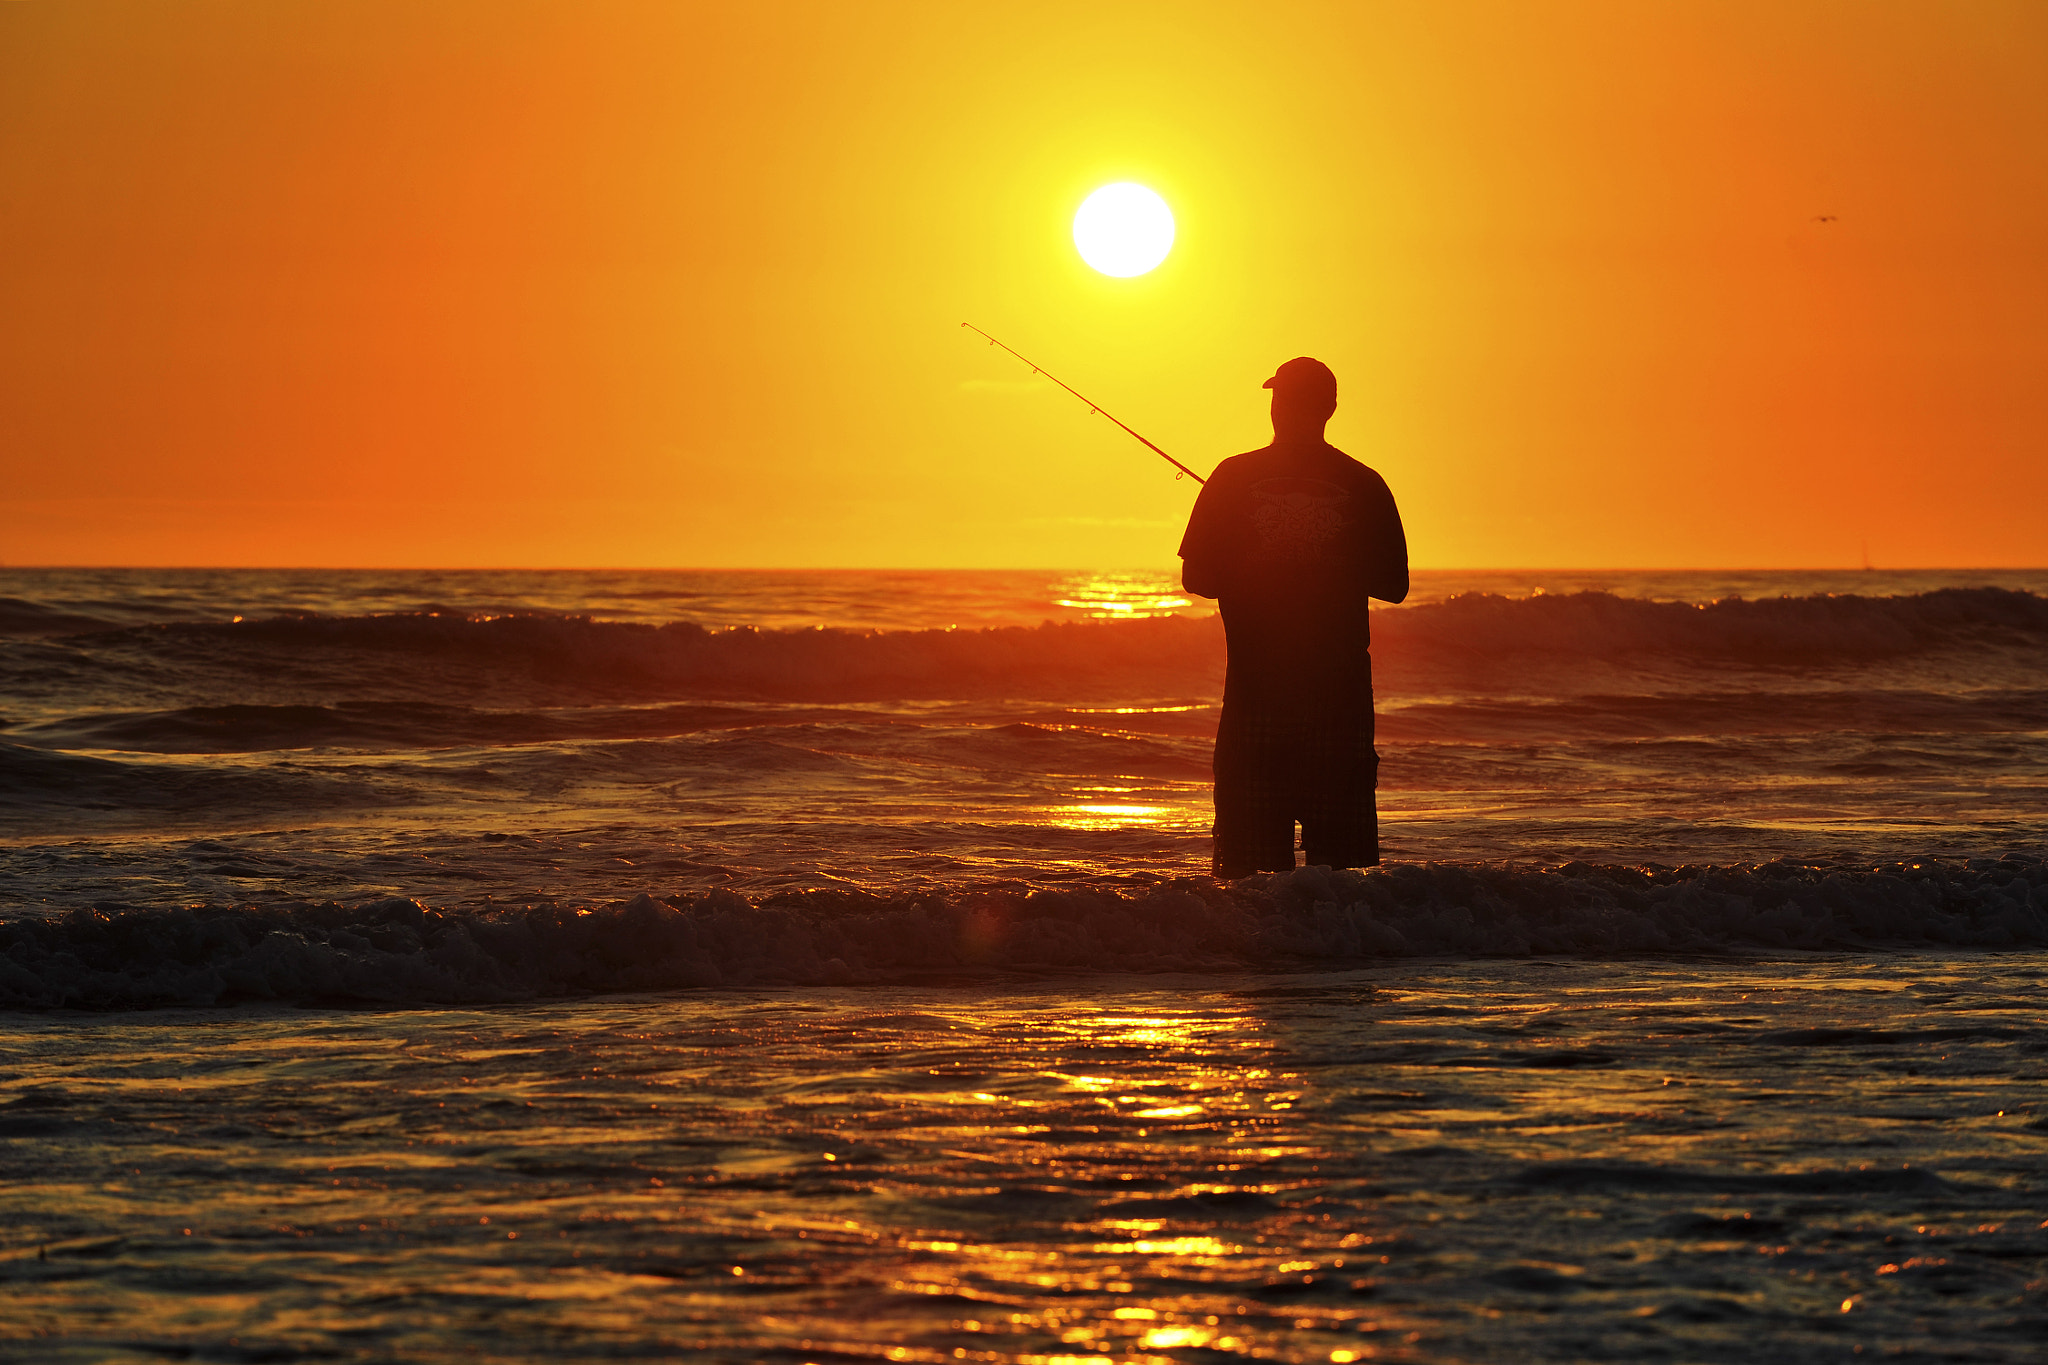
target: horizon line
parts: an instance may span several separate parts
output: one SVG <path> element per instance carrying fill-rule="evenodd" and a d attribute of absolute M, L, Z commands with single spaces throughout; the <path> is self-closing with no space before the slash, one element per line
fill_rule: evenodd
<path fill-rule="evenodd" d="M 34 571 L 452 573 L 1080 573 L 1161 572 L 1179 567 L 1171 563 L 1148 564 L 1035 566 L 897 565 L 652 565 L 438 564 L 375 565 L 319 564 L 181 564 L 60 562 L 0 563 L 0 571 Z M 1886 565 L 1829 563 L 1810 565 L 1674 565 L 1670 566 L 1516 565 L 1410 566 L 1410 573 L 1759 573 L 2048 572 L 2048 564 L 1914 564 Z"/>

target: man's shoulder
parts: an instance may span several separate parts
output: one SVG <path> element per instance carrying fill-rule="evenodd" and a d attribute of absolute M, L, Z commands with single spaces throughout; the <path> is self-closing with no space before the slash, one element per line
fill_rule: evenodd
<path fill-rule="evenodd" d="M 1343 482 L 1355 481 L 1354 470 L 1372 479 L 1378 478 L 1371 471 L 1333 447 L 1324 452 L 1310 453 L 1299 449 L 1271 445 L 1227 458 L 1217 465 L 1210 482 L 1243 487 L 1275 479 L 1312 479 Z"/>
<path fill-rule="evenodd" d="M 1257 477 L 1263 470 L 1273 452 L 1273 448 L 1269 446 L 1227 457 L 1216 466 L 1209 478 L 1209 482 L 1228 482 L 1247 477 Z"/>
<path fill-rule="evenodd" d="M 1333 446 L 1324 445 L 1321 450 L 1311 453 L 1271 446 L 1229 457 L 1218 464 L 1211 476 L 1210 482 L 1254 481 L 1274 477 L 1314 477 L 1354 484 L 1373 492 L 1388 493 L 1388 486 L 1378 472 Z"/>
<path fill-rule="evenodd" d="M 1340 481 L 1350 484 L 1355 494 L 1361 494 L 1375 501 L 1393 502 L 1392 492 L 1384 478 L 1374 469 L 1332 446 L 1327 449 L 1335 458 L 1333 472 Z"/>
<path fill-rule="evenodd" d="M 1327 453 L 1334 458 L 1333 462 L 1336 468 L 1342 471 L 1341 476 L 1385 488 L 1385 482 L 1378 472 L 1335 446 L 1326 446 Z"/>

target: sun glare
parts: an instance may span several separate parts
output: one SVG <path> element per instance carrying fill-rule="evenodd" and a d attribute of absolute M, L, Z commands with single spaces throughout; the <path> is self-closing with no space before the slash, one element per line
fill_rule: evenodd
<path fill-rule="evenodd" d="M 1143 274 L 1157 267 L 1172 249 L 1176 228 L 1171 210 L 1157 193 L 1132 182 L 1118 182 L 1098 188 L 1082 202 L 1072 222 L 1075 245 L 1085 262 L 1100 273 L 1116 277 L 1129 277 Z"/>

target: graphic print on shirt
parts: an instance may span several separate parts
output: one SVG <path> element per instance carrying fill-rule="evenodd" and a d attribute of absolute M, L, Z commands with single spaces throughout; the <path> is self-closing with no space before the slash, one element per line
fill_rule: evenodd
<path fill-rule="evenodd" d="M 1340 485 L 1312 478 L 1291 477 L 1262 480 L 1252 485 L 1251 521 L 1266 555 L 1282 561 L 1310 561 L 1322 558 L 1350 523 L 1349 506 L 1351 495 Z"/>

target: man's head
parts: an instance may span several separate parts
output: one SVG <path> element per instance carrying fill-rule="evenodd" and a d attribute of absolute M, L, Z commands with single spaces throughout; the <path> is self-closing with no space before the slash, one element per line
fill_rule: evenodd
<path fill-rule="evenodd" d="M 1297 357 L 1282 364 L 1263 386 L 1273 391 L 1271 409 L 1276 436 L 1281 438 L 1307 436 L 1321 438 L 1323 428 L 1336 408 L 1336 382 L 1333 372 L 1323 362 L 1307 357 Z"/>

